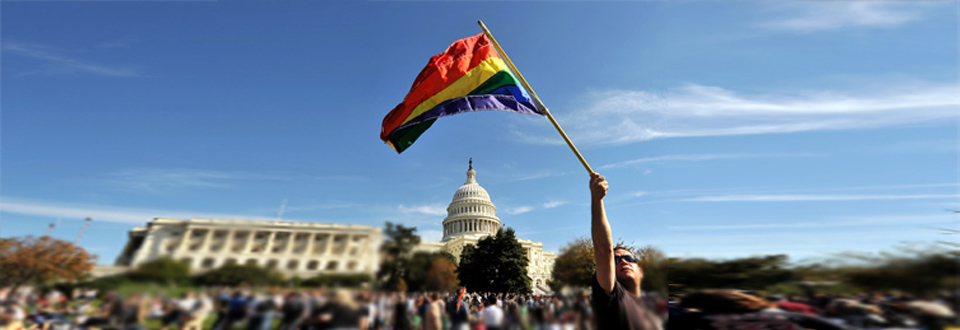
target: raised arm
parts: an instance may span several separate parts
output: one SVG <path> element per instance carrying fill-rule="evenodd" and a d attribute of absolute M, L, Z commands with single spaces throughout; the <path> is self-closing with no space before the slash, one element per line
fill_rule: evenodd
<path fill-rule="evenodd" d="M 608 189 L 608 184 L 604 177 L 596 173 L 592 173 L 590 181 L 591 199 L 591 231 L 594 248 L 594 254 L 596 265 L 596 275 L 600 286 L 609 294 L 613 290 L 615 278 L 613 255 L 613 247 L 611 230 L 605 212 L 603 200 Z"/>

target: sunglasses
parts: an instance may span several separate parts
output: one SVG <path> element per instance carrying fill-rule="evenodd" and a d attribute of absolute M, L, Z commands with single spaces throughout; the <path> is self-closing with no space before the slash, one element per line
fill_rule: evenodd
<path fill-rule="evenodd" d="M 634 256 L 630 255 L 623 255 L 621 256 L 614 256 L 614 260 L 615 264 L 619 264 L 621 260 L 625 261 L 629 263 L 635 263 L 638 261 L 637 260 Z"/>

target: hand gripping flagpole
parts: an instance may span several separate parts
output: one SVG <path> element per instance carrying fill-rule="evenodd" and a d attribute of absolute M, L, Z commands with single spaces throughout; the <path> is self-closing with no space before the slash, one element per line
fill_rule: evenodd
<path fill-rule="evenodd" d="M 578 158 L 587 171 L 592 174 L 594 172 L 575 146 L 539 98 L 500 46 L 482 21 L 478 20 L 478 23 L 483 30 L 485 34 L 491 41 L 508 65 L 517 76 L 525 88 L 531 95 L 535 101 L 535 103 L 545 114 L 553 125 L 558 131 L 568 145 Z"/>

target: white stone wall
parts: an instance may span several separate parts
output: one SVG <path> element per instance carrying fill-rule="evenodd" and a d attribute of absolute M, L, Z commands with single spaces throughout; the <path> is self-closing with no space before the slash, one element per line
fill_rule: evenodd
<path fill-rule="evenodd" d="M 118 265 L 134 266 L 163 257 L 189 262 L 193 272 L 203 272 L 228 264 L 250 264 L 274 269 L 289 276 L 309 277 L 322 273 L 362 273 L 375 274 L 379 266 L 379 249 L 382 239 L 382 229 L 370 226 L 327 224 L 281 221 L 261 221 L 206 219 L 191 219 L 187 220 L 158 218 L 148 224 L 148 228 L 131 231 L 131 242 L 141 235 L 144 241 L 138 246 L 128 245 L 117 261 Z"/>

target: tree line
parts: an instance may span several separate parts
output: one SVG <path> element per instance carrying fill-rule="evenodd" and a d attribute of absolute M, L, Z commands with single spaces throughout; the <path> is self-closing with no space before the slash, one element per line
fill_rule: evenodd
<path fill-rule="evenodd" d="M 307 278 L 287 278 L 275 270 L 249 265 L 226 265 L 204 273 L 192 274 L 188 264 L 167 258 L 150 261 L 125 274 L 93 280 L 88 275 L 97 257 L 72 243 L 47 237 L 0 238 L 0 287 L 17 287 L 63 281 L 109 289 L 125 282 L 153 283 L 184 286 L 243 285 L 312 287 L 325 286 L 355 287 L 360 286 L 399 291 L 452 291 L 465 286 L 470 292 L 495 292 L 528 293 L 532 291 L 531 280 L 527 273 L 528 259 L 512 228 L 507 228 L 481 239 L 476 246 L 466 245 L 458 261 L 448 252 L 414 251 L 420 240 L 415 228 L 387 222 L 381 253 L 381 265 L 375 276 L 364 274 L 322 274 Z M 819 290 L 873 291 L 896 290 L 919 294 L 960 287 L 960 250 L 940 248 L 910 249 L 884 253 L 865 262 L 815 263 L 791 265 L 786 255 L 771 255 L 721 260 L 697 258 L 669 258 L 656 247 L 619 243 L 634 253 L 644 271 L 643 291 L 671 292 L 707 288 L 721 288 L 798 293 L 819 286 Z M 554 263 L 553 278 L 548 284 L 555 291 L 568 287 L 589 287 L 595 272 L 592 241 L 581 236 L 561 249 Z"/>
<path fill-rule="evenodd" d="M 868 258 L 854 254 L 842 254 L 818 263 L 790 265 L 788 255 L 769 255 L 721 260 L 713 260 L 701 258 L 667 258 L 665 254 L 651 246 L 637 247 L 619 242 L 638 256 L 640 265 L 644 270 L 643 291 L 689 291 L 708 288 L 717 288 L 762 291 L 778 291 L 784 293 L 800 293 L 811 290 L 851 293 L 859 291 L 882 291 L 897 290 L 919 295 L 954 289 L 960 286 L 960 250 L 931 246 L 920 249 L 900 248 Z M 556 260 L 551 286 L 555 291 L 565 286 L 587 287 L 594 276 L 593 245 L 589 238 L 581 237 L 567 244 L 560 252 Z"/>

